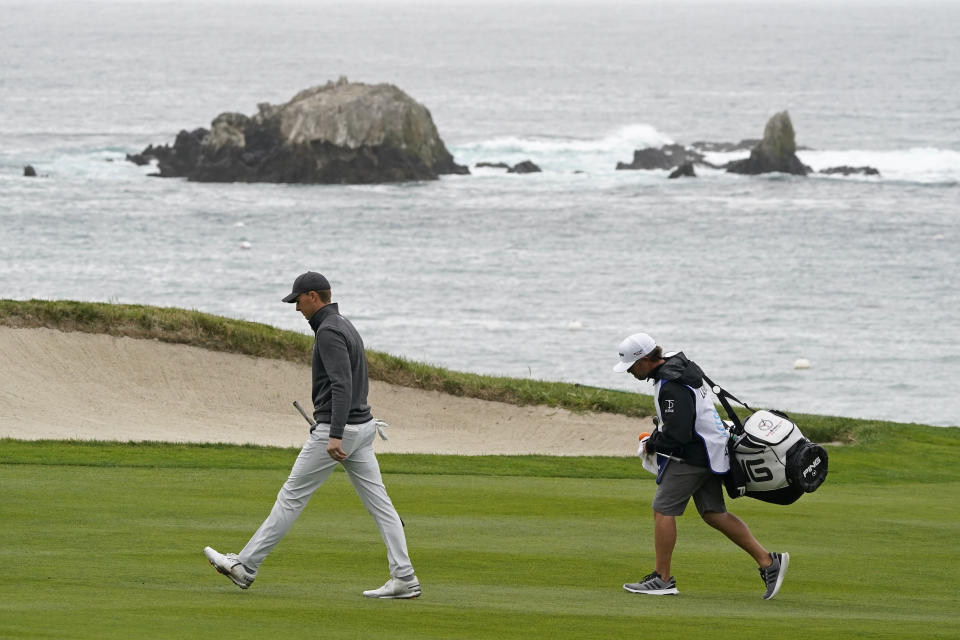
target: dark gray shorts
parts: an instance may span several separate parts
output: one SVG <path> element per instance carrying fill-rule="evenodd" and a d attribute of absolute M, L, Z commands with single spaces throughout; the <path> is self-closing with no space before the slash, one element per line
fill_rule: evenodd
<path fill-rule="evenodd" d="M 726 513 L 722 489 L 722 477 L 713 473 L 710 469 L 686 464 L 682 462 L 670 461 L 664 471 L 653 501 L 653 509 L 665 515 L 674 516 L 682 515 L 689 500 L 692 496 L 701 518 L 706 512 Z"/>

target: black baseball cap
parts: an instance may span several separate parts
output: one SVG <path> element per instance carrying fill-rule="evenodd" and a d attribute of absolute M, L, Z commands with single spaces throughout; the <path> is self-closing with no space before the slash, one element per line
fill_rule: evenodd
<path fill-rule="evenodd" d="M 315 291 L 330 290 L 330 285 L 326 277 L 319 273 L 311 271 L 308 271 L 298 276 L 293 283 L 292 292 L 281 300 L 288 303 L 295 303 L 300 294 L 310 291 Z"/>

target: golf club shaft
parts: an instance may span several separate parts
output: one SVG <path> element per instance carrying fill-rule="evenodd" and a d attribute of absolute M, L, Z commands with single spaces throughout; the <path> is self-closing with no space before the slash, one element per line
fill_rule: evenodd
<path fill-rule="evenodd" d="M 292 402 L 295 407 L 308 423 L 311 427 L 316 426 L 317 423 L 305 412 L 296 400 Z"/>
<path fill-rule="evenodd" d="M 683 459 L 667 454 L 658 452 L 655 454 L 673 461 L 680 462 L 684 462 Z M 659 429 L 661 422 L 658 416 L 653 416 L 652 421 L 654 425 L 655 429 Z"/>
<path fill-rule="evenodd" d="M 666 458 L 673 461 L 680 462 L 684 462 L 684 460 L 682 459 L 668 454 L 657 452 L 656 455 Z"/>

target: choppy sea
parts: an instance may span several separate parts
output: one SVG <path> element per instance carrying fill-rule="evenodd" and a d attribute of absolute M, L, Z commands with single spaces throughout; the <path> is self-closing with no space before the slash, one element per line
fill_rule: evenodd
<path fill-rule="evenodd" d="M 787 410 L 952 426 L 960 424 L 960 287 L 960 45 L 960 5 L 946 2 L 505 2 L 501 0 L 300 2 L 0 1 L 0 297 L 106 301 L 184 307 L 305 332 L 303 318 L 280 300 L 303 269 L 327 274 L 342 310 L 360 328 L 368 347 L 459 370 L 651 392 L 628 376 L 611 372 L 619 339 L 638 330 L 653 334 L 666 349 L 681 349 L 741 400 Z M 393 83 L 429 108 L 445 143 L 460 164 L 533 160 L 544 172 L 520 176 L 489 168 L 432 182 L 371 186 L 204 184 L 147 177 L 152 170 L 123 160 L 149 144 L 171 143 L 179 130 L 205 126 L 222 111 L 255 113 L 259 102 L 283 103 L 299 91 L 344 75 L 353 81 Z M 665 171 L 614 171 L 639 148 L 701 140 L 727 142 L 760 137 L 768 117 L 785 109 L 792 117 L 802 160 L 816 170 L 836 165 L 873 166 L 881 176 L 744 177 L 702 169 L 696 179 L 669 180 Z M 40 176 L 22 177 L 28 163 Z"/>

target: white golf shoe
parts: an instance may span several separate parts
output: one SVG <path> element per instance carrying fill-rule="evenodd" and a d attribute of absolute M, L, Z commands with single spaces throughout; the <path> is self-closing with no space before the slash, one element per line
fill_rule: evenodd
<path fill-rule="evenodd" d="M 252 571 L 241 563 L 237 555 L 232 553 L 222 554 L 208 546 L 204 548 L 204 554 L 211 565 L 213 565 L 218 572 L 226 576 L 235 584 L 242 589 L 248 589 L 256 578 L 256 570 Z"/>
<path fill-rule="evenodd" d="M 421 590 L 419 581 L 414 574 L 409 581 L 391 577 L 383 586 L 378 589 L 364 591 L 362 596 L 372 598 L 395 599 L 406 599 L 415 598 L 421 595 Z"/>

